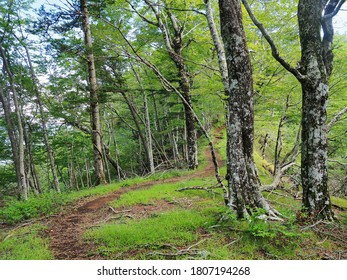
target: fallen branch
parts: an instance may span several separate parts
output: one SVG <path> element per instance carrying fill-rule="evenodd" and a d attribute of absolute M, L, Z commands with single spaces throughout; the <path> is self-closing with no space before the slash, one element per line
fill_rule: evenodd
<path fill-rule="evenodd" d="M 193 247 L 195 247 L 205 241 L 207 239 L 203 239 L 198 242 L 192 245 L 185 249 L 180 249 L 180 250 L 173 246 L 169 244 L 166 244 L 164 245 L 168 247 L 177 250 L 177 252 L 173 253 L 172 253 L 152 252 L 146 255 L 157 255 L 170 257 L 174 256 L 189 255 L 199 255 L 203 253 L 209 253 L 206 251 L 201 251 L 197 249 L 193 249 Z"/>
<path fill-rule="evenodd" d="M 237 242 L 241 239 L 241 237 L 237 239 L 236 239 L 229 243 L 223 246 L 223 247 L 227 247 Z"/>
<path fill-rule="evenodd" d="M 113 207 L 109 206 L 109 209 L 113 211 L 111 212 L 114 212 L 116 214 L 120 214 L 128 212 L 131 212 L 131 210 L 128 210 L 116 211 Z"/>
<path fill-rule="evenodd" d="M 311 225 L 305 227 L 300 230 L 303 231 L 304 231 L 314 227 L 323 222 L 324 221 L 320 220 L 315 223 Z"/>
<path fill-rule="evenodd" d="M 180 191 L 178 192 L 189 190 L 201 190 L 209 192 L 215 194 L 222 195 L 219 193 L 212 190 L 215 189 L 219 189 L 222 187 L 218 186 L 205 187 L 199 186 L 193 186 L 191 187 L 186 187 L 178 189 L 175 191 Z"/>

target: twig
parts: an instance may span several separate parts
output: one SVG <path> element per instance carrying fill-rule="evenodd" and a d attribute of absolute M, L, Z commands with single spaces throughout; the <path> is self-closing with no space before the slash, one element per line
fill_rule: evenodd
<path fill-rule="evenodd" d="M 241 239 L 241 237 L 237 239 L 236 239 L 229 243 L 223 246 L 223 247 L 227 247 L 237 242 Z"/>
<path fill-rule="evenodd" d="M 323 222 L 324 221 L 320 220 L 315 223 L 311 225 L 305 227 L 300 230 L 303 231 L 304 231 L 314 227 Z"/>
<path fill-rule="evenodd" d="M 212 190 L 215 189 L 219 189 L 222 187 L 218 186 L 205 187 L 197 186 L 193 186 L 191 187 L 187 187 L 178 189 L 175 191 L 179 191 L 179 192 L 187 190 L 201 190 L 209 192 L 215 194 L 222 195 L 219 193 Z"/>
<path fill-rule="evenodd" d="M 321 241 L 316 243 L 316 245 L 320 245 L 324 243 L 328 238 L 327 236 Z"/>
<path fill-rule="evenodd" d="M 111 211 L 114 212 L 116 214 L 120 214 L 128 212 L 131 212 L 131 210 L 128 210 L 116 211 L 113 207 L 109 206 L 109 209 L 113 210 Z"/>
<path fill-rule="evenodd" d="M 200 251 L 196 249 L 191 249 L 194 247 L 195 247 L 205 241 L 207 239 L 203 239 L 198 242 L 192 245 L 185 249 L 178 250 L 177 252 L 173 253 L 166 253 L 156 252 L 152 252 L 146 255 L 153 255 L 170 256 L 177 256 L 189 254 L 190 255 L 198 255 L 203 251 Z M 169 247 L 177 250 L 177 248 L 171 245 L 167 244 L 165 245 Z"/>

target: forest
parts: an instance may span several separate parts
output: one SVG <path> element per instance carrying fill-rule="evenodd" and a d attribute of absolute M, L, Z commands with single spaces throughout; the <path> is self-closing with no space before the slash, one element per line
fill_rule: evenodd
<path fill-rule="evenodd" d="M 248 0 L 19 0 L 0 0 L 0 260 L 111 259 L 320 259 L 347 259 L 347 28 L 335 28 L 337 15 L 347 15 L 345 0 Z"/>

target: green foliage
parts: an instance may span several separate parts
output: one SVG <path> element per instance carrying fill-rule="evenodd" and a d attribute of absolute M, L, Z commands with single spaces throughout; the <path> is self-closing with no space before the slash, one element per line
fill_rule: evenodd
<path fill-rule="evenodd" d="M 12 230 L 8 232 L 4 232 L 5 234 L 0 236 L 1 240 L 0 245 L 0 260 L 50 260 L 54 258 L 52 254 L 48 248 L 48 241 L 46 238 L 42 237 L 42 233 L 45 228 L 39 224 L 35 224 L 30 226 Z"/>

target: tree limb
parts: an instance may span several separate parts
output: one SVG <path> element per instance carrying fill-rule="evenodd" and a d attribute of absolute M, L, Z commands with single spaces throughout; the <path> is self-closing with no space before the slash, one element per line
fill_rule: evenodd
<path fill-rule="evenodd" d="M 344 108 L 340 111 L 340 112 L 336 114 L 333 118 L 327 125 L 327 132 L 329 132 L 336 122 L 338 122 L 341 118 L 347 111 L 347 107 L 346 107 Z"/>
<path fill-rule="evenodd" d="M 339 11 L 340 11 L 342 6 L 345 2 L 345 0 L 341 0 L 339 1 L 329 1 L 328 5 L 327 6 L 331 5 L 332 7 L 332 12 L 324 15 L 322 19 L 322 20 L 326 20 L 330 19 L 335 16 L 336 16 Z"/>
<path fill-rule="evenodd" d="M 284 58 L 280 56 L 279 52 L 273 40 L 267 31 L 262 23 L 258 21 L 249 5 L 248 1 L 246 0 L 242 0 L 242 2 L 248 14 L 253 22 L 258 28 L 270 46 L 272 52 L 272 56 L 288 71 L 294 75 L 299 81 L 305 80 L 306 77 L 296 68 L 292 67 L 288 62 L 284 60 Z"/>

